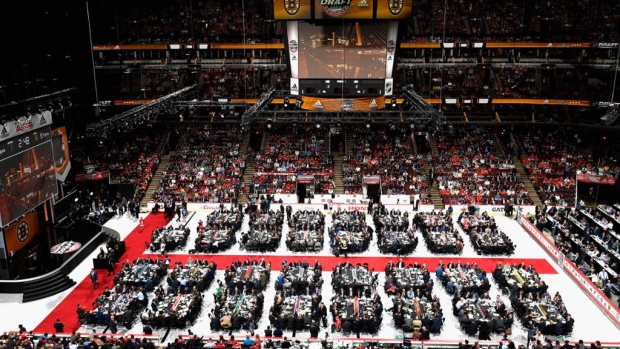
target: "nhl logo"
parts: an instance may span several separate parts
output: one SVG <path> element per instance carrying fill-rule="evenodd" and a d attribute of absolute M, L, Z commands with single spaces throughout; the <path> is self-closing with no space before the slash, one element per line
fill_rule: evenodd
<path fill-rule="evenodd" d="M 386 46 L 387 51 L 391 54 L 394 52 L 396 45 L 394 40 L 389 40 L 387 43 L 387 48 Z"/>
<path fill-rule="evenodd" d="M 324 12 L 330 16 L 335 17 L 339 17 L 345 14 L 351 6 L 351 0 L 320 0 L 320 4 L 323 8 Z"/>
<path fill-rule="evenodd" d="M 291 53 L 296 53 L 298 49 L 298 44 L 296 40 L 290 40 L 289 45 L 289 49 Z"/>
<path fill-rule="evenodd" d="M 18 241 L 23 242 L 27 241 L 28 238 L 30 233 L 29 226 L 27 222 L 26 221 L 22 221 L 18 224 L 17 231 L 17 237 Z"/>
<path fill-rule="evenodd" d="M 350 100 L 344 100 L 340 102 L 341 106 L 341 110 L 344 111 L 351 111 L 353 108 L 354 107 L 354 103 Z"/>
<path fill-rule="evenodd" d="M 399 15 L 401 12 L 403 8 L 404 4 L 404 0 L 388 0 L 388 6 L 389 10 L 392 15 Z"/>
<path fill-rule="evenodd" d="M 301 6 L 300 5 L 300 0 L 284 0 L 284 6 L 285 10 L 288 14 L 292 16 L 296 15 L 299 11 Z"/>

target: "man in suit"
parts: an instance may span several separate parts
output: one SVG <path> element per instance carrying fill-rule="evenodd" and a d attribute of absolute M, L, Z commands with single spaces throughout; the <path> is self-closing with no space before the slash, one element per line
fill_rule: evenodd
<path fill-rule="evenodd" d="M 117 321 L 116 323 L 115 317 L 113 314 L 110 318 L 106 328 L 103 332 L 105 333 L 108 330 L 106 329 L 110 329 L 111 333 L 114 334 L 118 332 Z"/>
<path fill-rule="evenodd" d="M 95 289 L 97 288 L 98 278 L 98 274 L 94 268 L 91 268 L 91 270 L 89 276 L 93 285 L 94 290 Z"/>
<path fill-rule="evenodd" d="M 264 332 L 264 336 L 267 337 L 271 337 L 273 336 L 273 332 L 270 326 L 267 326 L 267 327 Z"/>
<path fill-rule="evenodd" d="M 64 331 L 64 324 L 59 320 L 61 319 L 57 319 L 55 323 L 54 324 L 54 328 L 57 334 L 58 333 L 63 333 Z"/>
<path fill-rule="evenodd" d="M 286 338 L 288 337 L 284 337 L 280 344 L 280 347 L 283 349 L 287 349 L 291 348 L 291 342 Z"/>

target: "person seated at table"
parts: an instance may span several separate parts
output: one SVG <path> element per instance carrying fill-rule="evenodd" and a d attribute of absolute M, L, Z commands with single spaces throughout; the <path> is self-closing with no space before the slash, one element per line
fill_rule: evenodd
<path fill-rule="evenodd" d="M 254 345 L 255 343 L 256 342 L 252 339 L 250 333 L 246 334 L 246 338 L 243 341 L 243 345 L 244 347 L 248 347 Z"/>

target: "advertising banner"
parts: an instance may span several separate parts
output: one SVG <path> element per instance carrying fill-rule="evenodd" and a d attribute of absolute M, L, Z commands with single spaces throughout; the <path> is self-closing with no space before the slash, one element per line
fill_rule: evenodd
<path fill-rule="evenodd" d="M 16 252 L 30 243 L 39 233 L 39 224 L 37 211 L 27 214 L 18 220 L 5 227 L 4 228 L 4 236 L 6 248 L 8 252 Z"/>
<path fill-rule="evenodd" d="M 288 44 L 287 42 L 289 61 L 291 69 L 291 77 L 296 79 L 299 78 L 299 40 L 298 21 L 288 21 L 287 24 L 287 28 Z"/>
<path fill-rule="evenodd" d="M 593 184 L 608 185 L 614 185 L 615 181 L 614 177 L 606 175 L 583 174 L 577 174 L 577 181 L 582 182 Z"/>
<path fill-rule="evenodd" d="M 337 98 L 322 98 L 318 97 L 302 96 L 301 101 L 301 109 L 320 111 L 318 110 L 333 111 L 360 111 L 378 109 L 384 109 L 385 105 L 385 98 L 379 98 L 370 97 L 360 98 L 351 98 L 347 99 Z"/>

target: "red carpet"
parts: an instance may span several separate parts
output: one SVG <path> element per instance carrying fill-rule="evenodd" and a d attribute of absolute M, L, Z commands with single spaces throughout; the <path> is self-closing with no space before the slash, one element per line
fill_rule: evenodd
<path fill-rule="evenodd" d="M 59 318 L 64 325 L 65 332 L 69 333 L 76 330 L 80 327 L 76 311 L 79 304 L 84 305 L 87 311 L 92 309 L 92 303 L 102 291 L 106 285 L 113 286 L 113 276 L 107 276 L 107 271 L 103 270 L 98 270 L 100 285 L 94 290 L 89 277 L 85 277 L 84 280 L 78 281 L 77 287 L 54 308 L 51 312 L 34 330 L 34 332 L 41 333 L 45 332 L 54 333 L 55 331 L 53 325 L 56 321 Z M 144 232 L 139 226 L 130 233 L 125 240 L 126 247 L 126 251 L 119 261 L 121 262 L 127 259 L 132 260 L 143 254 L 145 247 L 145 243 L 149 242 L 153 230 L 168 223 L 161 212 L 160 214 L 149 214 L 144 220 Z M 119 263 L 116 272 L 121 267 Z"/>
<path fill-rule="evenodd" d="M 218 269 L 224 269 L 234 261 L 247 259 L 256 260 L 263 258 L 272 264 L 272 270 L 280 270 L 283 258 L 290 262 L 307 261 L 312 265 L 317 258 L 325 271 L 332 271 L 337 263 L 349 261 L 354 264 L 361 263 L 368 263 L 370 268 L 376 271 L 383 271 L 388 262 L 392 260 L 396 263 L 400 257 L 388 256 L 362 256 L 352 255 L 347 258 L 330 256 L 257 254 L 253 255 L 232 255 L 224 254 L 191 255 L 194 260 L 213 260 L 217 263 Z M 76 311 L 78 304 L 85 305 L 87 310 L 91 310 L 93 302 L 106 285 L 113 286 L 113 276 L 108 277 L 106 271 L 99 270 L 99 277 L 100 284 L 97 289 L 93 289 L 89 276 L 81 281 L 71 294 L 64 299 L 33 331 L 40 333 L 45 332 L 54 333 L 53 323 L 59 318 L 65 325 L 65 332 L 70 332 L 79 328 L 80 324 L 77 318 Z M 545 258 L 535 259 L 530 259 L 499 257 L 478 257 L 474 258 L 448 257 L 402 257 L 406 264 L 417 262 L 421 264 L 426 264 L 432 273 L 441 259 L 445 264 L 450 261 L 473 264 L 475 261 L 482 268 L 488 272 L 492 272 L 498 262 L 509 263 L 519 263 L 523 262 L 527 265 L 531 264 L 540 274 L 557 274 L 554 268 Z M 125 239 L 126 251 L 119 261 L 133 260 L 144 253 L 149 242 L 152 230 L 164 226 L 169 222 L 164 218 L 163 212 L 159 214 L 150 214 L 144 219 L 145 226 L 143 231 L 138 225 Z M 177 261 L 185 264 L 190 254 L 170 254 L 171 266 Z"/>

